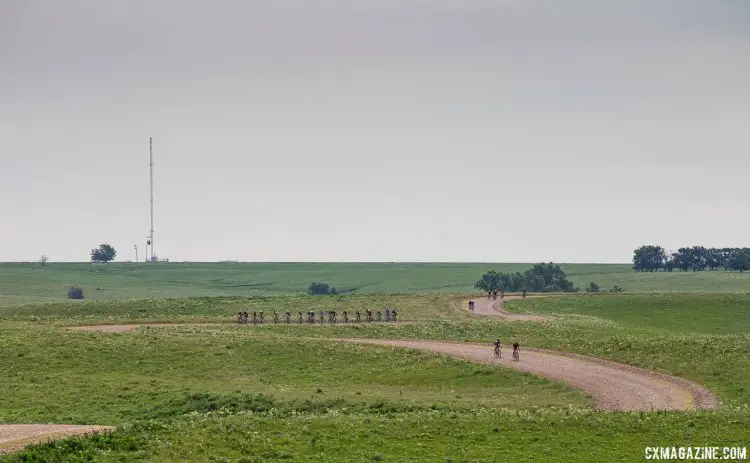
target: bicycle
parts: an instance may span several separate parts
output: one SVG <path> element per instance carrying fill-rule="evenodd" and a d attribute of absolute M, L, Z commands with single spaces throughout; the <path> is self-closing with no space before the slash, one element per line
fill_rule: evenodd
<path fill-rule="evenodd" d="M 494 351 L 494 357 L 500 359 L 501 357 L 501 350 L 500 346 L 495 346 Z"/>
<path fill-rule="evenodd" d="M 514 350 L 513 353 L 513 360 L 517 362 L 520 360 L 520 355 L 518 350 Z"/>
<path fill-rule="evenodd" d="M 286 324 L 290 324 L 291 320 L 291 314 L 290 312 L 286 312 L 285 316 L 285 320 Z"/>

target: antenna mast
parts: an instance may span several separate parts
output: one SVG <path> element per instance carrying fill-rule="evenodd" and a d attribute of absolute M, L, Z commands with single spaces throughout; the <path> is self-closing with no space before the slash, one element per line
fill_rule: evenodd
<path fill-rule="evenodd" d="M 150 137 L 149 141 L 150 149 L 150 208 L 151 206 L 150 215 L 151 223 L 149 240 L 151 247 L 151 261 L 154 261 L 154 228 L 153 191 L 153 137 Z"/>

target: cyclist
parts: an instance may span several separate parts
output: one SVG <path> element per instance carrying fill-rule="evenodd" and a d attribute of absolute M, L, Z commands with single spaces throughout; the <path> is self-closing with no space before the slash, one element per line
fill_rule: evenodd
<path fill-rule="evenodd" d="M 518 342 L 516 340 L 513 345 L 513 355 L 514 361 L 519 361 L 520 353 L 520 347 Z"/>
<path fill-rule="evenodd" d="M 360 311 L 356 311 L 356 323 L 360 323 L 361 321 L 361 313 Z"/>
<path fill-rule="evenodd" d="M 493 343 L 494 345 L 494 357 L 497 358 L 501 358 L 501 344 L 499 339 L 498 339 Z"/>
<path fill-rule="evenodd" d="M 397 320 L 397 311 L 395 307 L 394 307 L 392 311 L 392 318 L 393 322 L 396 322 Z"/>
<path fill-rule="evenodd" d="M 390 321 L 390 316 L 391 312 L 389 307 L 387 306 L 385 310 L 385 319 L 386 321 Z"/>

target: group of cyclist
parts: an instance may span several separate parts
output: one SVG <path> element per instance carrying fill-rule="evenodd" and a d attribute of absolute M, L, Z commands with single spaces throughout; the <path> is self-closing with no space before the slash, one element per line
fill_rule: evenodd
<path fill-rule="evenodd" d="M 513 360 L 517 362 L 520 360 L 520 346 L 517 341 L 513 343 Z M 501 346 L 500 339 L 498 339 L 493 343 L 494 347 L 494 357 L 500 359 L 501 357 Z"/>
<path fill-rule="evenodd" d="M 398 314 L 397 308 L 386 307 L 384 317 L 382 312 L 378 310 L 374 312 L 368 308 L 364 313 L 366 322 L 382 322 L 385 317 L 385 322 L 396 322 Z M 254 312 L 250 315 L 247 311 L 237 313 L 237 324 L 244 324 L 250 323 L 257 324 L 263 324 L 265 320 L 264 311 Z M 331 310 L 325 312 L 321 309 L 318 314 L 318 320 L 320 324 L 325 323 L 326 317 L 330 324 L 337 323 L 338 312 Z M 301 310 L 297 315 L 297 324 L 301 324 L 305 323 L 312 324 L 316 323 L 316 313 L 309 310 L 304 318 Z M 362 323 L 362 312 L 356 311 L 353 318 L 352 323 Z M 342 312 L 342 323 L 350 323 L 350 313 L 347 310 Z M 286 324 L 292 323 L 292 313 L 288 311 L 284 315 L 284 320 Z M 273 324 L 279 323 L 280 316 L 278 312 L 274 311 L 272 315 Z"/>

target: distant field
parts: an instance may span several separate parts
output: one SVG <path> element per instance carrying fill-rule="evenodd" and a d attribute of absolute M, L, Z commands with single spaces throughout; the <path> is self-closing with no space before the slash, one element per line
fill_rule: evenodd
<path fill-rule="evenodd" d="M 420 292 L 463 293 L 472 291 L 473 284 L 483 272 L 492 269 L 504 272 L 524 271 L 532 264 L 502 263 L 498 264 L 404 263 L 162 263 L 155 264 L 117 263 L 104 264 L 76 263 L 51 263 L 46 266 L 36 264 L 0 263 L 0 305 L 27 302 L 39 302 L 64 299 L 69 285 L 80 285 L 88 299 L 214 296 L 239 296 L 274 295 L 304 292 L 312 281 L 328 282 L 342 292 L 365 293 L 409 293 Z M 741 274 L 733 272 L 635 273 L 629 264 L 561 264 L 573 282 L 583 288 L 592 280 L 606 290 L 617 284 L 630 292 L 675 292 L 750 293 L 750 273 Z"/>

